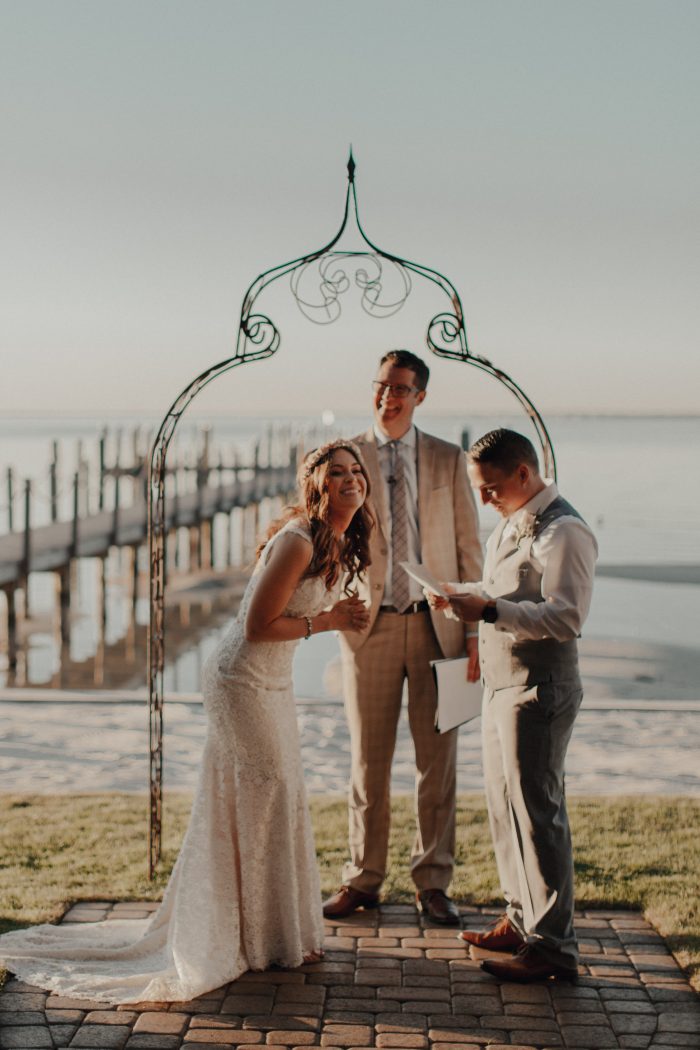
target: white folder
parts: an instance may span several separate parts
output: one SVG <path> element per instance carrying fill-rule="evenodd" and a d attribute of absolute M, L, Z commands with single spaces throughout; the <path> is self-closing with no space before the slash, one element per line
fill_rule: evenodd
<path fill-rule="evenodd" d="M 466 677 L 468 660 L 465 656 L 453 659 L 430 660 L 436 682 L 437 690 L 437 705 L 435 727 L 437 732 L 444 733 L 480 715 L 482 703 L 483 688 L 480 682 L 469 682 Z"/>

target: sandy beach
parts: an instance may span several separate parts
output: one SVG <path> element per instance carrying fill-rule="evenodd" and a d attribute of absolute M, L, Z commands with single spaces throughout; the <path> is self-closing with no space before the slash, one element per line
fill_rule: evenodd
<path fill-rule="evenodd" d="M 700 749 L 700 652 L 691 648 L 631 641 L 593 638 L 581 642 L 581 662 L 586 695 L 569 750 L 567 785 L 571 793 L 600 794 L 680 794 L 700 796 L 700 773 L 696 757 Z M 0 741 L 0 790 L 17 792 L 145 791 L 147 783 L 147 730 L 144 691 L 67 691 L 7 689 L 0 691 L 0 717 L 4 729 Z M 299 725 L 308 790 L 342 795 L 346 790 L 349 768 L 349 744 L 341 701 L 333 697 L 298 701 Z M 205 716 L 197 694 L 173 694 L 167 702 L 165 716 L 165 786 L 170 789 L 193 790 L 205 731 Z M 460 729 L 458 784 L 460 792 L 482 790 L 479 719 Z M 393 770 L 393 790 L 408 793 L 414 788 L 412 745 L 404 716 L 401 723 Z M 332 665 L 325 676 L 331 687 L 336 676 Z"/>

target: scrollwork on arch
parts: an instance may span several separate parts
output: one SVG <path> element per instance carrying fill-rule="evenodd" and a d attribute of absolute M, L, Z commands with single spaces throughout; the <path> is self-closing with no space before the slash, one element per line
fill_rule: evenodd
<path fill-rule="evenodd" d="M 376 318 L 392 316 L 402 308 L 410 294 L 412 283 L 407 269 L 394 259 L 381 257 L 377 253 L 329 252 L 304 263 L 292 271 L 290 281 L 293 296 L 302 314 L 314 323 L 323 325 L 332 323 L 340 317 L 342 311 L 340 296 L 347 292 L 353 284 L 362 292 L 360 302 L 362 309 L 370 316 Z"/>
<path fill-rule="evenodd" d="M 459 318 L 455 313 L 447 312 L 441 312 L 432 318 L 428 326 L 426 340 L 430 349 L 439 356 L 455 357 L 464 358 L 464 352 L 462 345 L 463 337 L 463 326 Z"/>
<path fill-rule="evenodd" d="M 264 314 L 258 313 L 241 318 L 241 330 L 245 340 L 244 345 L 243 356 L 247 356 L 246 351 L 248 342 L 256 348 L 252 352 L 256 357 L 270 355 L 276 352 L 279 347 L 281 340 L 280 333 L 272 320 Z"/>

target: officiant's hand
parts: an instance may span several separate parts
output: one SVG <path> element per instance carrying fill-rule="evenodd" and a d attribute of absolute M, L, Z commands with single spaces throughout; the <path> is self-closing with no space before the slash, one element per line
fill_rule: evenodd
<path fill-rule="evenodd" d="M 369 623 L 369 612 L 364 603 L 356 595 L 338 601 L 330 611 L 331 629 L 335 630 L 359 632 L 366 629 Z"/>

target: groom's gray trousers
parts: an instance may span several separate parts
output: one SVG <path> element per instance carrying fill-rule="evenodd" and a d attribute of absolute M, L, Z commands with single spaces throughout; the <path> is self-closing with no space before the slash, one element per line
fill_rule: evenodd
<path fill-rule="evenodd" d="M 573 858 L 564 787 L 564 758 L 582 697 L 580 681 L 575 677 L 570 681 L 485 689 L 482 718 L 484 776 L 494 848 L 509 919 L 523 937 L 532 942 L 553 962 L 575 966 L 578 956 L 573 926 L 574 896 Z"/>

